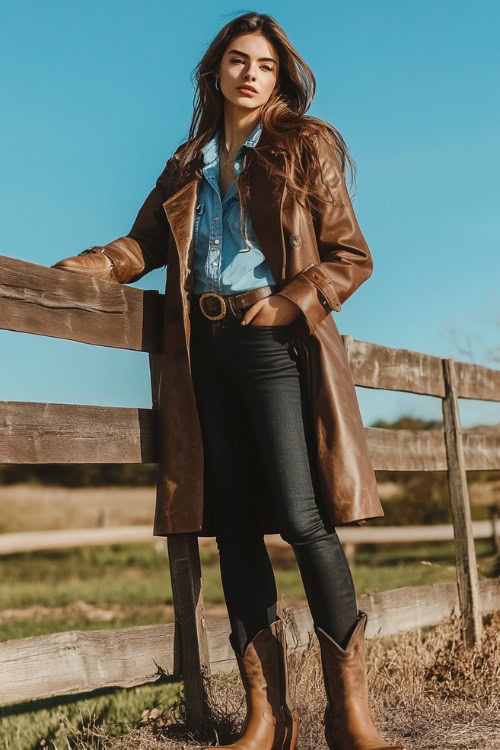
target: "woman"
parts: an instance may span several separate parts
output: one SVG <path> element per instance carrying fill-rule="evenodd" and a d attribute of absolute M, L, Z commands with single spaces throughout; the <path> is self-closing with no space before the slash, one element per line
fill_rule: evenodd
<path fill-rule="evenodd" d="M 371 275 L 372 261 L 345 188 L 344 167 L 349 160 L 344 140 L 332 125 L 306 115 L 315 92 L 315 78 L 272 16 L 248 12 L 227 24 L 216 36 L 197 68 L 198 94 L 188 139 L 176 150 L 138 214 L 129 235 L 56 263 L 54 267 L 121 283 L 134 282 L 153 269 L 168 264 L 159 404 L 160 452 L 155 534 L 188 533 L 217 536 L 222 580 L 231 627 L 230 642 L 235 652 L 247 696 L 247 715 L 240 740 L 229 747 L 262 750 L 295 748 L 300 721 L 288 694 L 285 629 L 276 612 L 276 584 L 262 535 L 278 532 L 294 549 L 320 645 L 328 704 L 324 717 L 327 745 L 336 750 L 391 748 L 378 733 L 368 707 L 364 655 L 365 612 L 358 612 L 352 576 L 334 526 L 383 516 L 346 353 L 331 314 Z"/>

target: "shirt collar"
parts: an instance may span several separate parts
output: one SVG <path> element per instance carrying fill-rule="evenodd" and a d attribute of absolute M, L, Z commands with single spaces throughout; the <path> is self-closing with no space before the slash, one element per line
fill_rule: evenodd
<path fill-rule="evenodd" d="M 217 131 L 213 138 L 201 149 L 203 156 L 205 166 L 210 165 L 217 161 L 218 161 L 218 151 L 220 131 Z M 262 125 L 259 120 L 254 128 L 240 149 L 244 146 L 251 148 L 256 146 L 259 140 L 262 130 Z"/>

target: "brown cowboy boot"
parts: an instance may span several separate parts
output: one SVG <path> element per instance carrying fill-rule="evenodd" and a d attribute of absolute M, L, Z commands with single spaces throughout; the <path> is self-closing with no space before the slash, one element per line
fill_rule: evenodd
<path fill-rule="evenodd" d="M 365 662 L 364 634 L 367 620 L 367 613 L 359 611 L 346 648 L 342 648 L 322 628 L 314 627 L 321 647 L 321 659 L 326 693 L 328 701 L 324 717 L 326 741 L 330 750 L 407 750 L 406 746 L 389 744 L 379 734 L 368 706 L 368 695 Z"/>
<path fill-rule="evenodd" d="M 260 631 L 247 646 L 242 657 L 234 648 L 246 696 L 247 712 L 240 737 L 235 743 L 225 746 L 228 750 L 232 748 L 239 750 L 295 750 L 299 727 L 298 713 L 293 704 L 289 694 L 286 652 L 286 637 L 283 620 L 278 619 L 268 627 Z"/>

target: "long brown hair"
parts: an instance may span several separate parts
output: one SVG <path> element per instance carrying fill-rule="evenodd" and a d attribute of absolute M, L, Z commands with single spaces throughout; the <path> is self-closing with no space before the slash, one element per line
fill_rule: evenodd
<path fill-rule="evenodd" d="M 176 151 L 173 157 L 174 177 L 180 184 L 201 175 L 202 160 L 201 149 L 224 124 L 224 98 L 221 91 L 215 88 L 215 77 L 228 44 L 236 37 L 248 33 L 260 32 L 274 46 L 279 58 L 279 84 L 262 109 L 260 119 L 263 129 L 267 131 L 269 141 L 280 156 L 280 166 L 273 161 L 275 172 L 284 181 L 289 192 L 302 204 L 307 198 L 312 174 L 319 166 L 312 139 L 306 136 L 322 135 L 333 145 L 342 171 L 349 167 L 351 179 L 355 177 L 355 166 L 342 135 L 334 126 L 322 120 L 305 114 L 313 101 L 316 89 L 316 81 L 312 71 L 289 41 L 284 31 L 271 15 L 249 12 L 230 21 L 219 31 L 193 72 L 193 80 L 195 84 L 194 109 L 187 140 Z M 248 170 L 252 157 L 267 162 L 266 149 L 257 145 L 252 151 L 237 182 L 242 202 L 249 197 Z"/>

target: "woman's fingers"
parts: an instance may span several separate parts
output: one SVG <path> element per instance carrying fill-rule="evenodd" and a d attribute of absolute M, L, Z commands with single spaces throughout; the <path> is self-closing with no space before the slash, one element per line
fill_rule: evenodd
<path fill-rule="evenodd" d="M 245 312 L 240 325 L 287 325 L 293 322 L 300 312 L 300 308 L 286 298 L 273 295 L 255 303 Z"/>
<path fill-rule="evenodd" d="M 260 300 L 255 303 L 245 312 L 240 325 L 246 325 L 250 323 L 258 314 L 262 305 L 266 300 Z"/>

